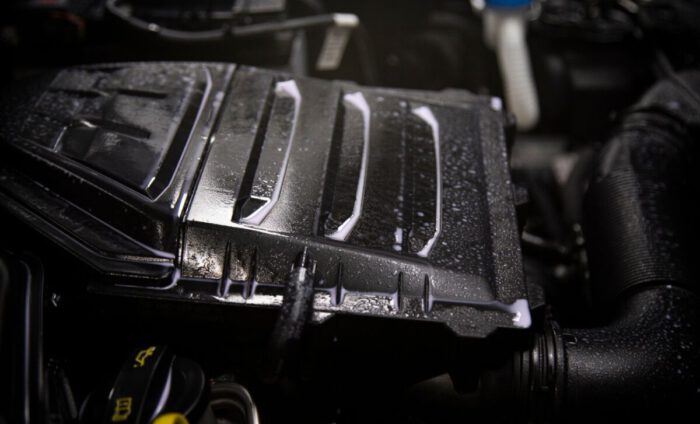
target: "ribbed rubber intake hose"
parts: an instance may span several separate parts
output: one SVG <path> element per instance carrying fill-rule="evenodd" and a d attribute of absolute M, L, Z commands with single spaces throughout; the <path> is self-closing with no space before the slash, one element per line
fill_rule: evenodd
<path fill-rule="evenodd" d="M 593 322 L 609 322 L 600 326 L 583 329 L 560 328 L 556 322 L 547 323 L 545 331 L 536 336 L 530 350 L 518 354 L 508 372 L 499 374 L 501 382 L 508 373 L 512 382 L 505 395 L 515 402 L 512 416 L 521 422 L 524 416 L 535 422 L 639 422 L 685 422 L 689 413 L 696 418 L 700 409 L 700 341 L 698 283 L 700 209 L 698 205 L 700 161 L 698 155 L 700 120 L 700 71 L 675 76 L 654 86 L 631 111 L 601 152 L 584 200 L 584 230 L 590 266 L 592 290 L 598 308 L 591 311 Z"/>

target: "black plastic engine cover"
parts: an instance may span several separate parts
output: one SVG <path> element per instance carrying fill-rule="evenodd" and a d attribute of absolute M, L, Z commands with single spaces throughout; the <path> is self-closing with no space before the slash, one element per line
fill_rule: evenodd
<path fill-rule="evenodd" d="M 280 306 L 284 281 L 296 256 L 306 247 L 315 261 L 314 319 L 321 321 L 338 312 L 441 322 L 462 336 L 483 337 L 498 328 L 527 328 L 531 325 L 506 155 L 503 114 L 495 100 L 457 91 L 437 93 L 365 88 L 346 83 L 320 81 L 232 65 L 185 63 L 101 65 L 70 69 L 6 96 L 3 101 L 0 197 L 3 207 L 110 278 L 94 282 L 93 289 L 118 294 L 253 306 Z"/>

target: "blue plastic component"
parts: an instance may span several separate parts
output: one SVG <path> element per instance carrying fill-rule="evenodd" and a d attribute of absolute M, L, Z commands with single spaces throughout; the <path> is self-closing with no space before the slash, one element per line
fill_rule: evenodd
<path fill-rule="evenodd" d="M 486 7 L 491 8 L 521 8 L 528 7 L 532 2 L 532 0 L 486 0 Z"/>

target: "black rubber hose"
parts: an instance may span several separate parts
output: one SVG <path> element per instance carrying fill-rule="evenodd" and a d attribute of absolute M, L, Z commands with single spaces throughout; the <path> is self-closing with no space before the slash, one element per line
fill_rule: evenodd
<path fill-rule="evenodd" d="M 148 22 L 132 15 L 128 9 L 122 8 L 119 0 L 106 0 L 105 5 L 106 10 L 114 16 L 134 28 L 154 35 L 159 38 L 175 42 L 191 42 L 189 43 L 220 41 L 229 37 L 236 38 L 252 37 L 286 31 L 293 31 L 321 27 L 327 27 L 339 25 L 339 14 L 329 14 L 299 17 L 277 22 L 268 22 L 239 26 L 234 26 L 228 23 L 219 28 L 208 30 L 186 31 L 168 28 L 152 22 Z"/>
<path fill-rule="evenodd" d="M 585 199 L 584 224 L 594 294 L 600 306 L 615 311 L 612 323 L 593 329 L 562 329 L 563 363 L 549 363 L 549 367 L 565 385 L 559 389 L 560 418 L 572 415 L 583 421 L 586 417 L 603 416 L 609 421 L 636 416 L 645 420 L 676 417 L 688 412 L 697 412 L 700 399 L 700 343 L 698 321 L 698 242 L 700 217 L 697 199 L 699 194 L 697 173 L 700 114 L 700 73 L 696 72 L 672 77 L 654 86 L 635 107 L 601 153 Z"/>
<path fill-rule="evenodd" d="M 685 95 L 686 89 L 672 81 L 665 81 L 651 90 L 627 118 L 618 132 L 604 148 L 586 196 L 584 206 L 584 228 L 595 298 L 603 304 L 615 302 L 626 290 L 643 285 L 669 282 L 694 288 L 698 280 L 697 241 L 699 223 L 697 202 L 698 190 L 697 165 L 698 138 L 697 125 L 700 120 L 700 105 L 696 105 L 692 97 Z M 696 88 L 700 93 L 700 75 L 690 80 L 695 82 Z"/>
<path fill-rule="evenodd" d="M 681 418 L 694 410 L 697 414 L 700 397 L 700 347 L 698 343 L 698 299 L 696 295 L 680 287 L 668 285 L 646 289 L 629 296 L 621 306 L 616 319 L 607 326 L 591 329 L 562 329 L 566 364 L 559 365 L 566 375 L 565 393 L 561 410 L 567 414 L 574 414 L 579 422 L 603 414 L 607 421 L 633 417 L 668 420 L 672 418 Z"/>
<path fill-rule="evenodd" d="M 262 368 L 261 378 L 267 383 L 271 384 L 278 381 L 283 371 L 285 363 L 294 352 L 301 337 L 305 327 L 311 316 L 313 303 L 314 285 L 313 277 L 315 269 L 314 262 L 305 248 L 298 256 L 287 278 L 285 291 L 277 320 L 271 335 L 268 347 Z"/>
<path fill-rule="evenodd" d="M 630 293 L 618 307 L 614 318 L 604 326 L 585 329 L 562 329 L 554 322 L 549 322 L 545 331 L 536 336 L 531 348 L 516 355 L 512 366 L 489 375 L 483 382 L 491 402 L 509 399 L 516 407 L 508 415 L 513 421 L 582 423 L 637 422 L 685 422 L 684 417 L 698 414 L 700 402 L 700 347 L 698 333 L 698 310 L 700 302 L 694 293 L 674 285 L 661 285 Z M 508 377 L 513 378 L 513 385 L 503 384 Z"/>
<path fill-rule="evenodd" d="M 672 77 L 655 85 L 633 109 L 600 154 L 584 202 L 584 230 L 590 265 L 592 287 L 599 309 L 591 312 L 591 323 L 602 323 L 586 329 L 560 329 L 556 322 L 548 322 L 543 333 L 536 336 L 530 349 L 515 355 L 514 362 L 494 373 L 487 373 L 482 381 L 482 392 L 491 400 L 507 398 L 515 402 L 511 416 L 521 422 L 524 417 L 537 422 L 660 422 L 687 421 L 686 414 L 697 417 L 700 410 L 700 341 L 698 283 L 700 213 L 697 204 L 700 180 L 697 176 L 700 117 L 700 71 Z"/>

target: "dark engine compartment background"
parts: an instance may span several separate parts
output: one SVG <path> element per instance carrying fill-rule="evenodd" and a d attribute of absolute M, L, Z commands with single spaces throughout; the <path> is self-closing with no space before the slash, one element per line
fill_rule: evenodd
<path fill-rule="evenodd" d="M 616 422 L 622 419 L 655 422 L 699 416 L 700 387 L 697 284 L 698 180 L 695 175 L 700 129 L 700 6 L 692 0 L 547 0 L 529 6 L 527 42 L 540 110 L 537 126 L 522 132 L 502 101 L 506 91 L 496 54 L 484 43 L 483 4 L 477 1 L 169 1 L 16 1 L 0 5 L 0 118 L 0 422 L 119 422 L 114 395 L 133 358 L 154 345 L 157 360 L 143 408 L 180 411 L 192 422 L 252 422 L 251 404 L 262 422 Z M 167 372 L 182 377 L 163 389 Z M 339 52 L 337 64 L 320 63 Z"/>

